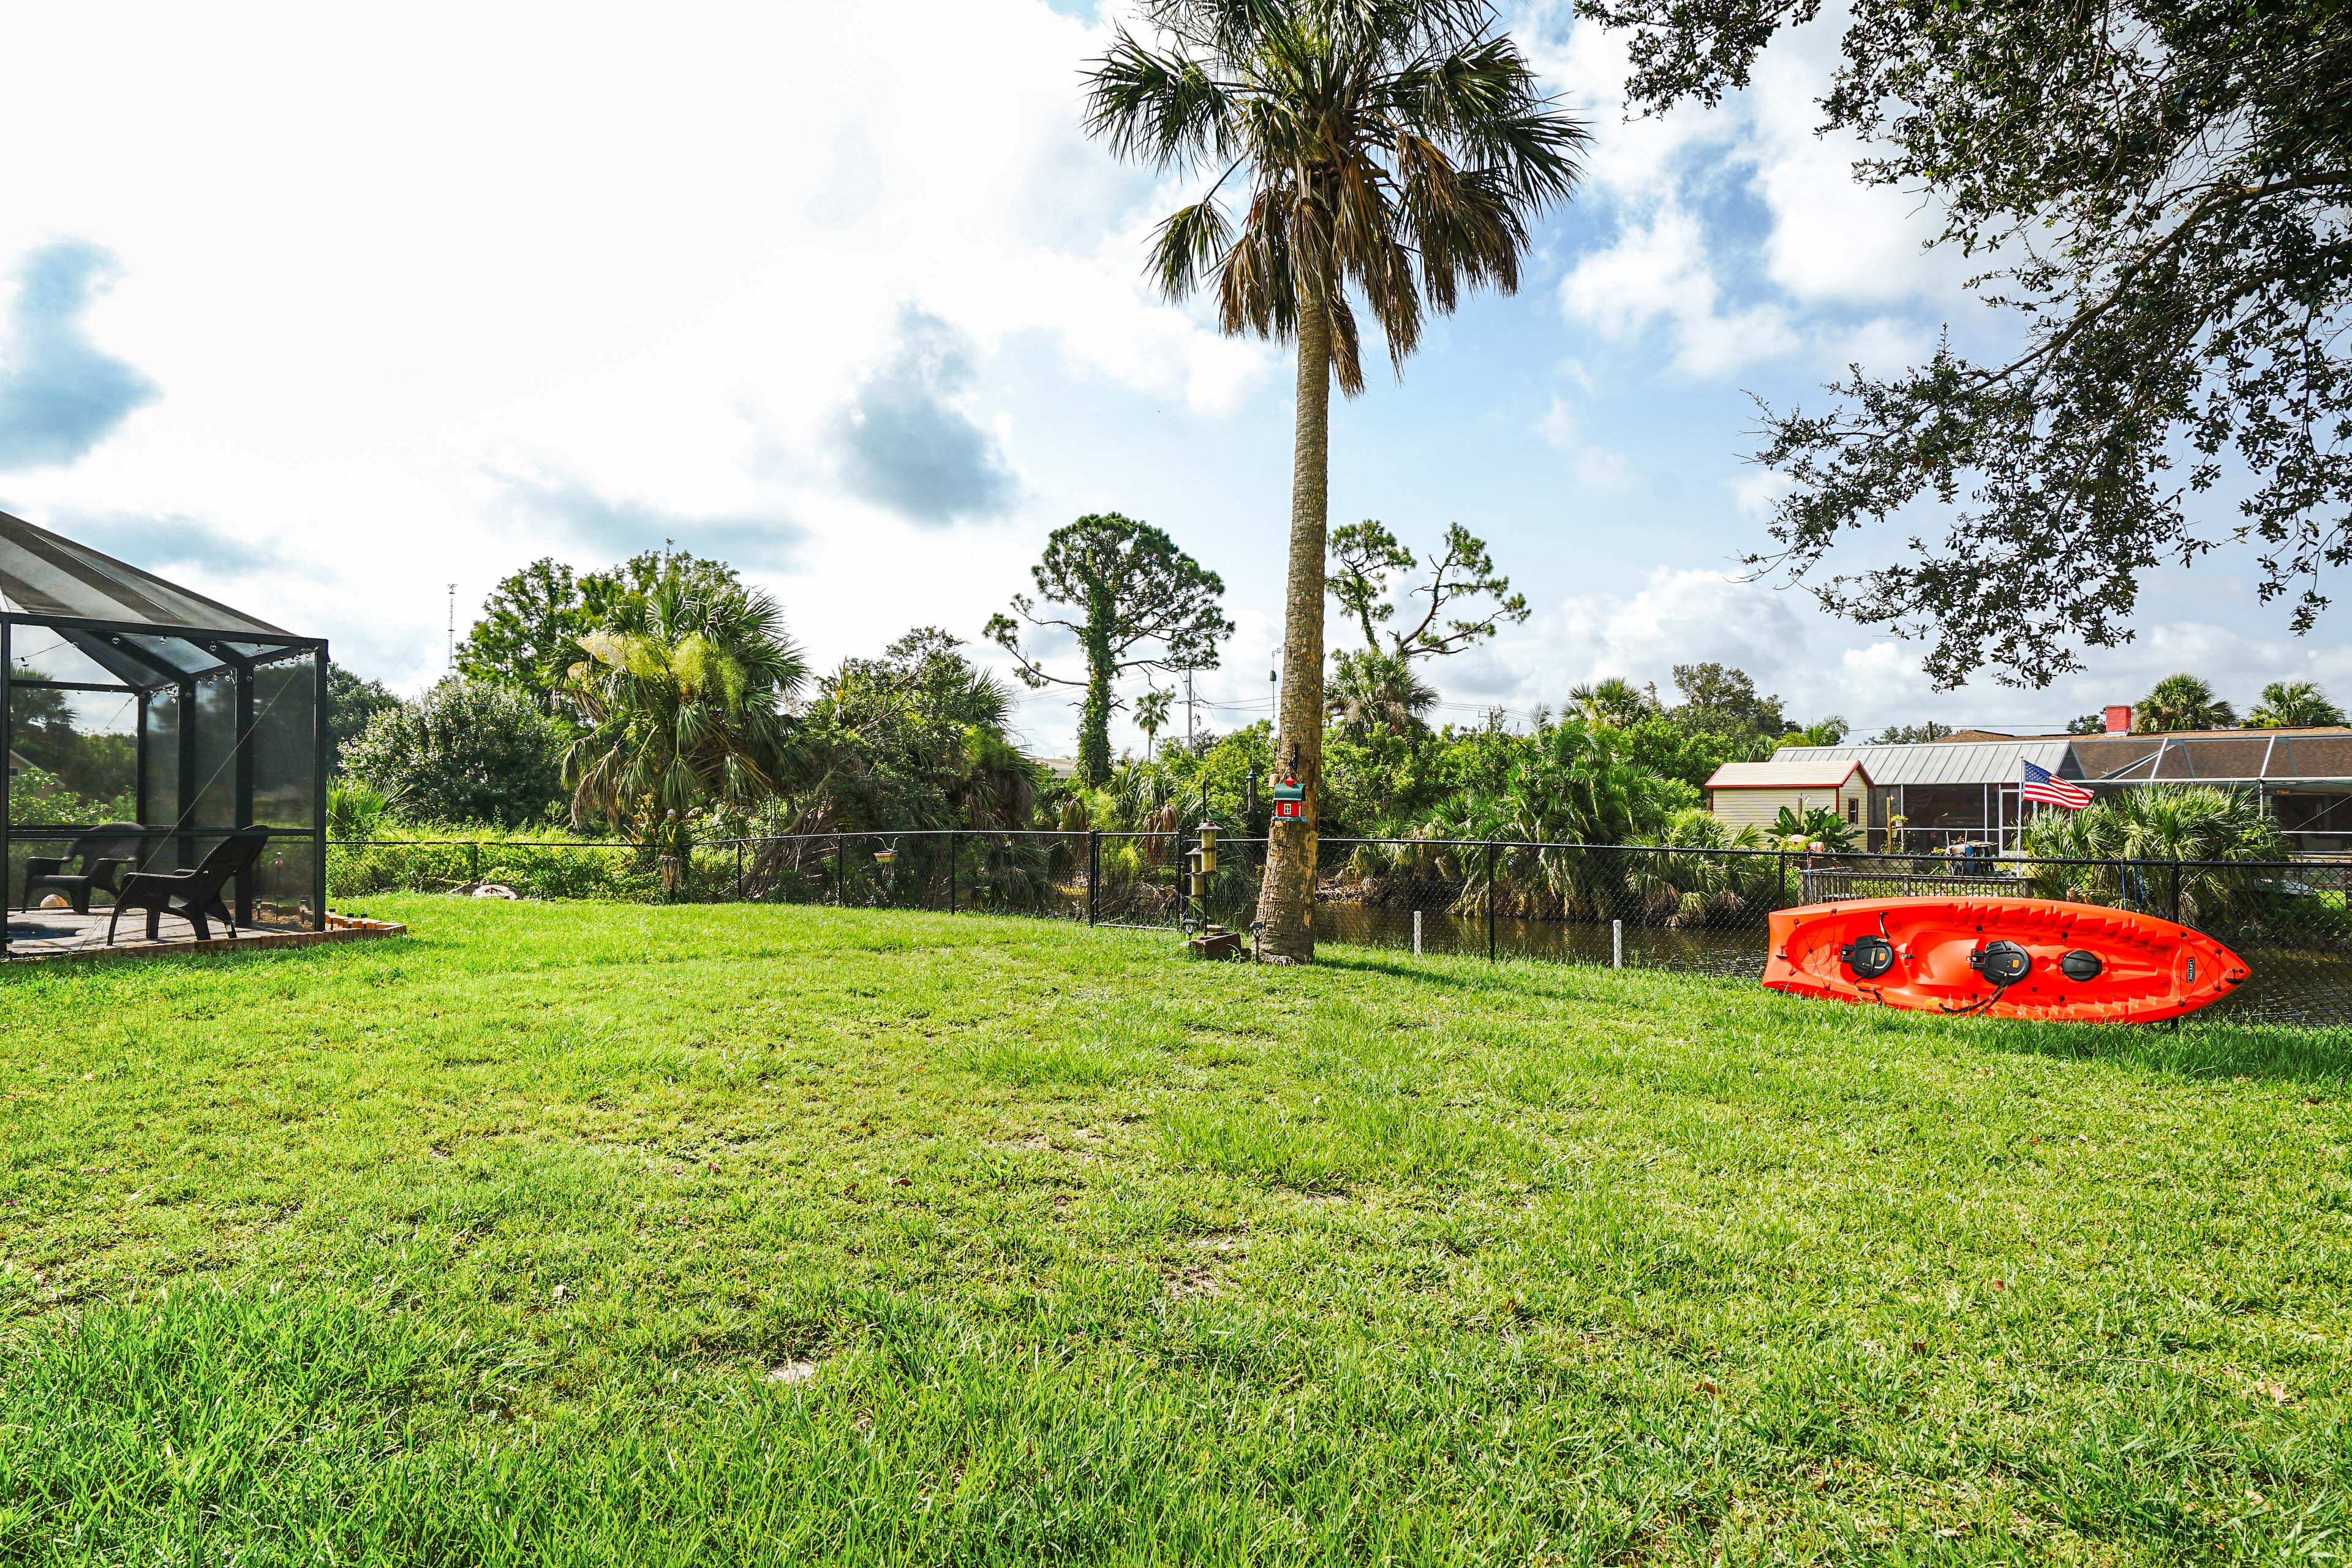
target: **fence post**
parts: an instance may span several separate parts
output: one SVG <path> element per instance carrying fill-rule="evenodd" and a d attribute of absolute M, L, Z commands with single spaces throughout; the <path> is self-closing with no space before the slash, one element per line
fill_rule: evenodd
<path fill-rule="evenodd" d="M 738 868 L 736 897 L 738 901 L 747 901 L 746 859 L 744 844 L 740 840 L 736 844 Z"/>
<path fill-rule="evenodd" d="M 1779 889 L 1780 908 L 1789 908 L 1789 855 L 1785 849 L 1778 852 L 1776 858 L 1779 864 Z"/>
<path fill-rule="evenodd" d="M 476 883 L 480 882 L 480 842 L 478 840 L 467 843 L 468 853 L 469 880 Z"/>
<path fill-rule="evenodd" d="M 1613 918 L 1612 921 L 1612 968 L 1622 969 L 1623 963 L 1622 922 L 1622 918 Z"/>
<path fill-rule="evenodd" d="M 949 859 L 949 888 L 948 912 L 953 916 L 957 911 L 957 881 L 958 839 L 956 830 L 950 829 L 947 831 Z"/>
<path fill-rule="evenodd" d="M 1091 927 L 1098 922 L 1099 860 L 1099 831 L 1089 827 L 1087 834 L 1088 864 L 1087 878 L 1087 922 Z"/>
<path fill-rule="evenodd" d="M 1495 876 L 1496 854 L 1496 843 L 1490 840 L 1485 844 L 1486 955 L 1491 963 L 1496 959 L 1496 898 Z"/>
<path fill-rule="evenodd" d="M 1417 957 L 1423 955 L 1423 911 L 1417 909 L 1412 911 L 1412 952 Z"/>
<path fill-rule="evenodd" d="M 845 907 L 845 859 L 844 841 L 841 835 L 835 834 L 834 837 L 834 861 L 836 908 Z"/>
<path fill-rule="evenodd" d="M 2170 863 L 2169 873 L 2169 917 L 2176 924 L 2181 921 L 2181 865 L 2176 857 Z"/>

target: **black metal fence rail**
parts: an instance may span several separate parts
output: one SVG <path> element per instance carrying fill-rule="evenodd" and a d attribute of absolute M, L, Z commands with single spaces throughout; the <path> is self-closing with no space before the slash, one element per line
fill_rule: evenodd
<path fill-rule="evenodd" d="M 2352 1023 L 2352 859 L 2267 862 L 2106 861 L 2008 858 L 1955 861 L 1948 857 L 1473 840 L 1321 838 L 1318 843 L 1318 936 L 1339 943 L 1754 977 L 1766 959 L 1769 914 L 1780 908 L 1847 899 L 1979 894 L 2068 899 L 2152 913 L 2210 932 L 2248 959 L 2254 978 L 2212 1016 L 2327 1026 Z M 503 881 L 524 894 L 790 903 L 1024 915 L 1107 925 L 1174 929 L 1196 919 L 1246 931 L 1255 916 L 1266 840 L 1222 837 L 1204 901 L 1189 901 L 1184 871 L 1197 841 L 1190 832 L 929 829 L 712 840 L 679 858 L 636 846 L 523 840 L 383 840 L 337 842 L 330 855 L 331 888 L 338 895 Z"/>

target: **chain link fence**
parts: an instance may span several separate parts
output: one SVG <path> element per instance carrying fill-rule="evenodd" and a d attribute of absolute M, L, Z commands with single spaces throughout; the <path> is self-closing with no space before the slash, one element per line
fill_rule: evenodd
<path fill-rule="evenodd" d="M 1320 838 L 1318 842 L 1318 940 L 1346 945 L 1657 968 L 1753 980 L 1767 958 L 1769 914 L 1783 907 L 1846 900 L 1928 896 L 2020 896 L 2096 903 L 2159 916 L 2209 932 L 2247 959 L 2253 977 L 2212 1016 L 2309 1026 L 2352 1024 L 2352 859 L 2276 862 L 2095 861 L 1453 840 Z M 696 846 L 685 863 L 626 845 L 338 843 L 330 853 L 330 887 L 338 895 L 499 881 L 528 896 L 654 897 L 690 901 L 753 901 L 1018 915 L 1172 931 L 1203 921 L 1246 932 L 1255 918 L 1266 840 L 1222 837 L 1204 900 L 1191 900 L 1185 874 L 1197 841 L 1190 833 L 920 830 L 714 841 Z"/>

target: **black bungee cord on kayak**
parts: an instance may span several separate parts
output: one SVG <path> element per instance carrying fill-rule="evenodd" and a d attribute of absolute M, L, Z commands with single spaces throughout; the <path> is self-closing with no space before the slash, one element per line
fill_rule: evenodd
<path fill-rule="evenodd" d="M 2000 1001 L 2009 988 L 2024 980 L 2032 969 L 2032 958 L 2026 949 L 2015 942 L 2005 939 L 1990 942 L 1969 955 L 1969 967 L 1992 986 L 1992 991 L 1965 1005 L 1940 1008 L 1945 1013 L 1956 1016 L 1980 1012 Z"/>

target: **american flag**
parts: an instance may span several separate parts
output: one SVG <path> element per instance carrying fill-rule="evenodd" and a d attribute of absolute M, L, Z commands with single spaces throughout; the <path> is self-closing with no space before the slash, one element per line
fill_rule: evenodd
<path fill-rule="evenodd" d="M 2074 784 L 2059 779 L 2047 770 L 2030 762 L 2022 762 L 2022 777 L 2020 791 L 2021 799 L 2047 804 L 2071 810 L 2078 810 L 2092 805 L 2095 797 L 2091 792 Z"/>

